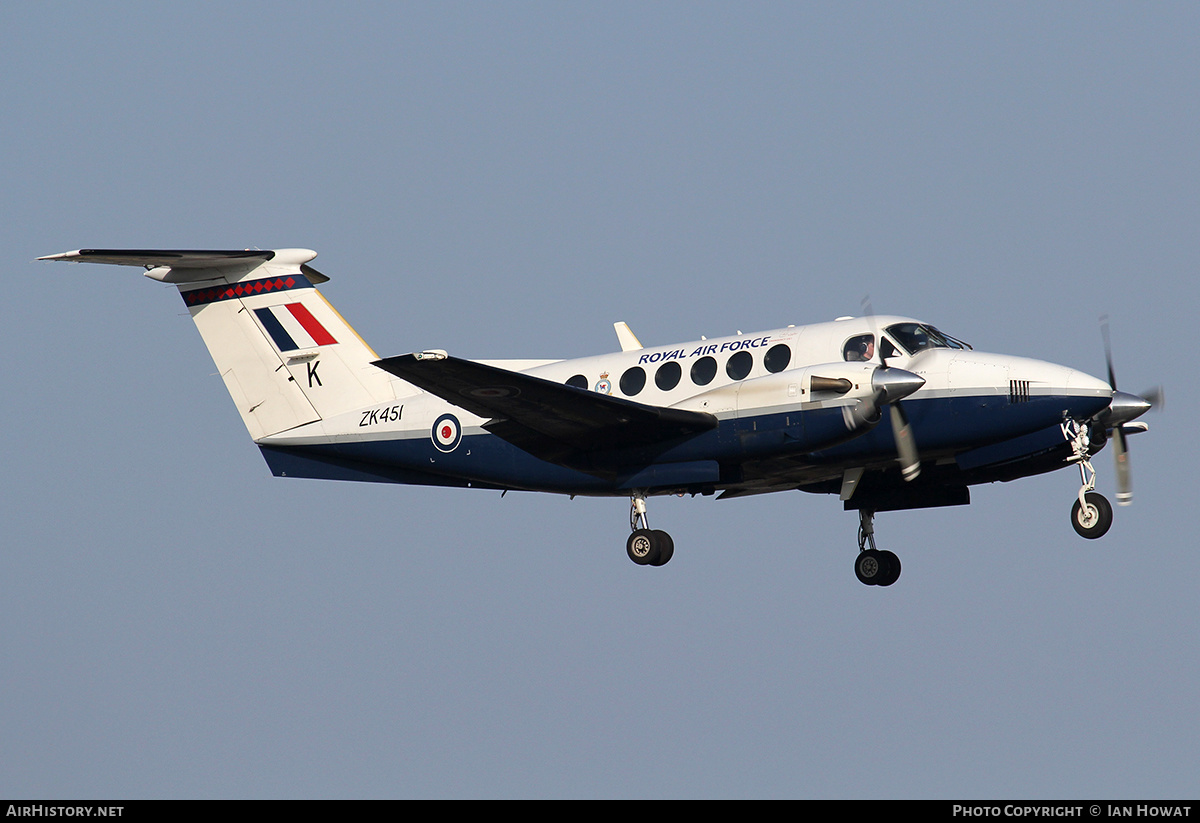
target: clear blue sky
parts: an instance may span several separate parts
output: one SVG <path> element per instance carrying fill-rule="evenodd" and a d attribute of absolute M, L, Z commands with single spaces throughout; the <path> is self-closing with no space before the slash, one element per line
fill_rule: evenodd
<path fill-rule="evenodd" d="M 1200 163 L 1200 10 L 1188 3 L 544 3 L 158 4 L 61 2 L 0 7 L 0 237 L 4 263 L 0 639 L 0 797 L 1188 797 L 1200 773 L 1200 625 L 1192 496 Z M 888 590 L 863 587 L 852 574 L 857 520 L 837 500 L 794 493 L 743 500 L 652 500 L 651 523 L 674 534 L 677 555 L 664 569 L 637 568 L 624 556 L 628 501 L 273 479 L 248 437 L 176 293 L 127 269 L 34 264 L 33 257 L 83 247 L 252 247 L 313 247 L 328 297 L 382 356 L 437 346 L 466 357 L 573 357 L 617 348 L 611 322 L 625 319 L 648 346 L 854 314 L 868 293 L 876 311 L 920 316 L 985 350 L 1037 357 L 1103 373 L 1099 315 L 1110 313 L 1120 388 L 1168 384 L 1169 404 L 1131 444 L 1136 498 L 1102 541 L 1080 541 L 1067 521 L 1078 478 L 1070 471 L 974 490 L 972 506 L 880 515 L 877 537 L 904 559 L 904 577 Z M 1109 452 L 1098 458 L 1101 491 L 1114 496 Z"/>

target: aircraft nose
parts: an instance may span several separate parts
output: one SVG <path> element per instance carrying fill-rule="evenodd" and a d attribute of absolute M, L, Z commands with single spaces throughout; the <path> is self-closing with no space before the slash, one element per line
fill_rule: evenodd
<path fill-rule="evenodd" d="M 1099 396 L 1112 397 L 1113 389 L 1106 381 L 1077 370 L 1067 369 L 1067 378 L 1065 382 L 1066 387 L 1078 393 L 1092 394 Z"/>
<path fill-rule="evenodd" d="M 1073 398 L 1069 407 L 1073 417 L 1081 419 L 1101 413 L 1112 401 L 1114 394 L 1112 387 L 1106 381 L 1077 370 L 1061 367 L 1066 373 L 1065 387 L 1067 396 Z"/>

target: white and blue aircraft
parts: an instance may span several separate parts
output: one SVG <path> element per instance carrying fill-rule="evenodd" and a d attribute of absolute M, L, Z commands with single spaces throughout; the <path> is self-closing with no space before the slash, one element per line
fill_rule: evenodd
<path fill-rule="evenodd" d="M 432 350 L 380 359 L 314 287 L 329 279 L 308 265 L 317 253 L 300 249 L 228 251 L 83 249 L 38 259 L 143 266 L 147 277 L 177 286 L 244 422 L 275 476 L 626 497 L 632 502 L 627 554 L 636 564 L 658 566 L 670 561 L 675 547 L 667 532 L 648 528 L 646 498 L 669 494 L 740 496 L 791 490 L 834 494 L 860 517 L 855 573 L 866 585 L 892 585 L 901 572 L 898 556 L 875 546 L 874 516 L 882 511 L 969 504 L 969 486 L 1015 479 L 1076 465 L 1082 478 L 1070 520 L 1081 537 L 1100 538 L 1112 524 L 1112 506 L 1097 492 L 1091 458 L 1110 438 L 1114 446 L 1119 504 L 1131 500 L 1126 435 L 1147 429 L 1135 420 L 1159 400 L 1116 391 L 1110 356 L 1107 382 L 1054 363 L 981 352 L 924 322 L 906 317 L 869 316 L 657 347 L 644 347 L 624 323 L 615 324 L 622 351 L 574 360 L 473 361 Z"/>

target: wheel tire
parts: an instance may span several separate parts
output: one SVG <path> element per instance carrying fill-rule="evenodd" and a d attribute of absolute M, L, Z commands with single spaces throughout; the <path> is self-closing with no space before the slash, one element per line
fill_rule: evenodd
<path fill-rule="evenodd" d="M 890 551 L 884 550 L 879 552 L 886 568 L 886 572 L 883 577 L 877 584 L 880 586 L 889 586 L 897 581 L 901 573 L 901 562 L 897 555 Z"/>
<path fill-rule="evenodd" d="M 658 544 L 658 556 L 655 560 L 650 561 L 650 565 L 659 566 L 665 565 L 672 558 L 674 550 L 673 540 L 667 532 L 660 530 L 654 530 L 653 532 Z"/>
<path fill-rule="evenodd" d="M 653 531 L 646 529 L 637 529 L 627 539 L 627 554 L 632 561 L 639 565 L 653 564 L 659 557 L 661 542 Z"/>
<path fill-rule="evenodd" d="M 1084 495 L 1087 505 L 1085 509 L 1077 499 L 1073 506 L 1071 517 L 1072 526 L 1079 535 L 1088 539 L 1096 539 L 1106 534 L 1112 524 L 1113 512 L 1111 505 L 1105 497 L 1096 492 L 1089 492 Z"/>
<path fill-rule="evenodd" d="M 860 582 L 866 585 L 878 585 L 885 575 L 885 563 L 879 552 L 875 550 L 868 549 L 859 552 L 855 560 L 855 573 Z"/>

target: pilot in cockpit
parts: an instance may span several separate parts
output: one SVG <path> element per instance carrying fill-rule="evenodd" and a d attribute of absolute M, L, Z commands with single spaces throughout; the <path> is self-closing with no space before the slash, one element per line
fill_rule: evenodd
<path fill-rule="evenodd" d="M 846 342 L 843 351 L 844 360 L 852 362 L 871 360 L 874 355 L 874 336 L 869 334 L 852 338 Z"/>

